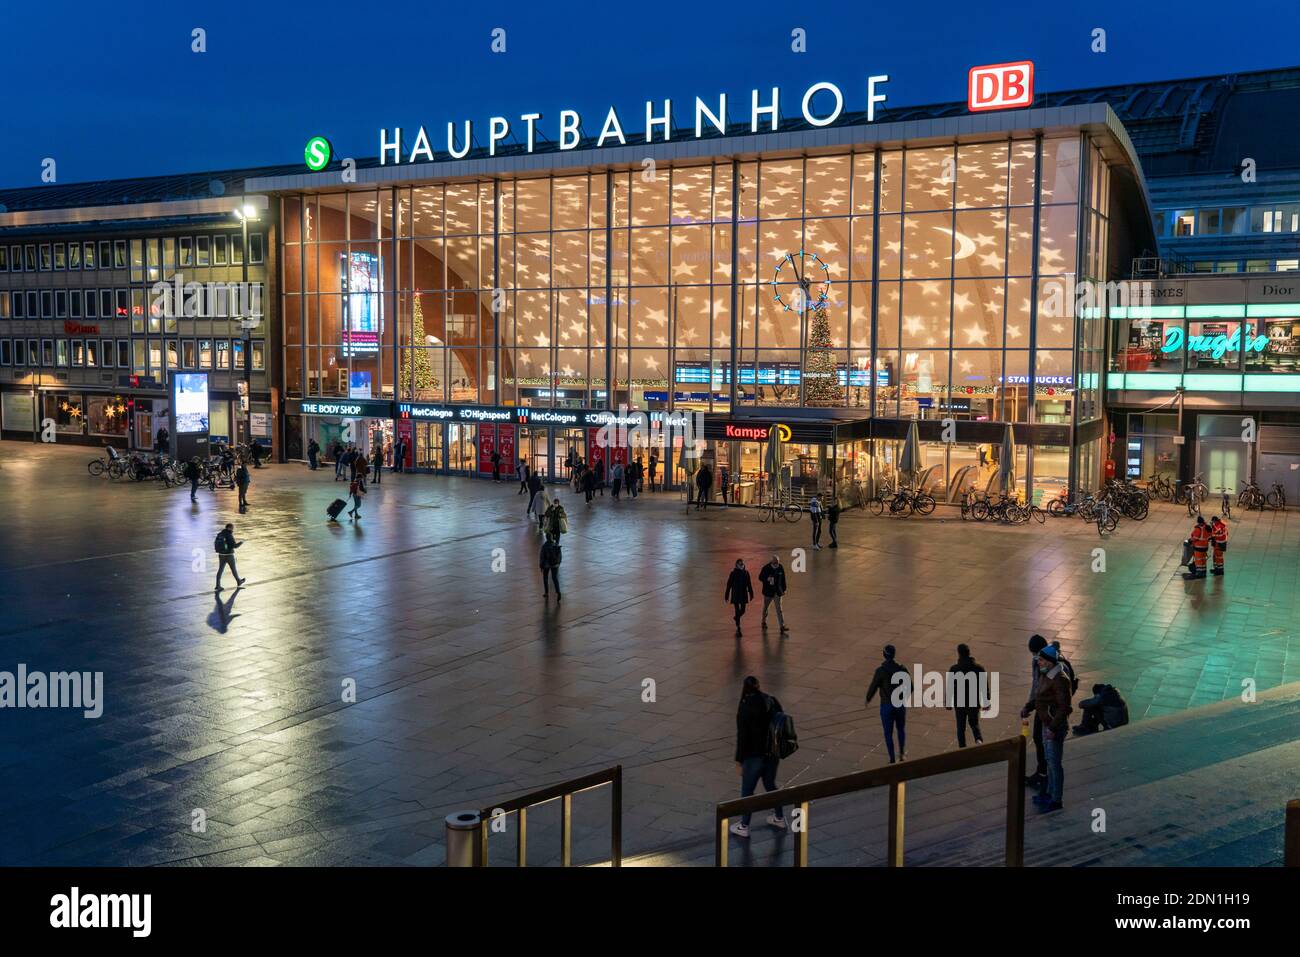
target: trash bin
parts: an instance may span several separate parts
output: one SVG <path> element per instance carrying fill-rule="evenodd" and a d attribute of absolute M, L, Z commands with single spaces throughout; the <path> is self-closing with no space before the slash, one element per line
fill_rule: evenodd
<path fill-rule="evenodd" d="M 1192 544 L 1190 539 L 1184 541 L 1180 565 L 1186 566 L 1190 569 L 1192 567 L 1193 553 Z"/>
<path fill-rule="evenodd" d="M 474 867 L 474 843 L 478 835 L 480 816 L 477 811 L 463 811 L 450 814 L 445 818 L 446 832 L 446 867 Z"/>

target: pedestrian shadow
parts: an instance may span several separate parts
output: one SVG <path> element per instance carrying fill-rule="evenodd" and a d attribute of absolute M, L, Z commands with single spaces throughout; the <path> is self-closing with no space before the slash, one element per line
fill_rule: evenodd
<path fill-rule="evenodd" d="M 234 617 L 240 617 L 233 613 L 233 606 L 236 598 L 243 587 L 238 585 L 231 594 L 227 601 L 223 603 L 219 593 L 215 598 L 215 605 L 214 609 L 207 618 L 208 625 L 215 631 L 221 634 L 227 633 L 230 624 Z"/>
<path fill-rule="evenodd" d="M 548 599 L 544 607 L 544 614 L 542 624 L 542 638 L 547 641 L 553 641 L 559 638 L 561 634 L 560 609 L 560 603 L 552 605 Z"/>

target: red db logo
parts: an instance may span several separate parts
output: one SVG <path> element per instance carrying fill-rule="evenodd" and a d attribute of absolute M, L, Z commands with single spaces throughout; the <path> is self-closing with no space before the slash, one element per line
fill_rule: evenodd
<path fill-rule="evenodd" d="M 968 79 L 968 107 L 970 111 L 980 111 L 1030 106 L 1033 100 L 1033 64 L 1031 60 L 970 68 Z"/>

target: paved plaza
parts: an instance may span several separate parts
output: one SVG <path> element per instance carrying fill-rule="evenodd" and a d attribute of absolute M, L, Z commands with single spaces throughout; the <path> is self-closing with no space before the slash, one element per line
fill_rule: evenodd
<path fill-rule="evenodd" d="M 1283 803 L 1300 794 L 1300 648 L 1297 625 L 1300 521 L 1295 512 L 1242 515 L 1233 523 L 1228 576 L 1189 584 L 1175 565 L 1189 526 L 1184 510 L 1156 505 L 1146 523 L 1125 522 L 1106 541 L 1076 519 L 1010 529 L 962 522 L 954 510 L 906 520 L 847 513 L 837 550 L 808 551 L 802 572 L 790 550 L 808 546 L 809 523 L 765 525 L 751 509 L 687 512 L 677 493 L 587 505 L 558 486 L 571 520 L 561 569 L 564 603 L 542 603 L 537 534 L 514 483 L 387 473 L 366 498 L 360 524 L 327 525 L 323 509 L 344 491 L 330 469 L 278 464 L 254 473 L 248 514 L 238 515 L 233 491 L 202 492 L 196 506 L 185 491 L 88 477 L 92 449 L 1 442 L 0 670 L 104 672 L 104 716 L 88 721 L 79 710 L 0 711 L 0 865 L 442 864 L 444 815 L 615 764 L 624 765 L 624 848 L 630 863 L 711 863 L 713 805 L 739 794 L 732 749 L 741 679 L 754 673 L 797 719 L 802 748 L 781 766 L 780 783 L 800 783 L 886 763 L 876 707 L 863 708 L 863 693 L 888 641 L 905 665 L 945 672 L 962 640 L 999 679 L 999 715 L 984 722 L 987 740 L 1016 735 L 1028 681 L 1028 635 L 1059 639 L 1086 689 L 1099 680 L 1117 685 L 1130 703 L 1131 726 L 1067 743 L 1065 812 L 1028 821 L 1025 859 L 1032 864 L 1268 864 L 1280 861 Z M 908 864 L 999 863 L 1005 772 L 990 767 L 921 782 L 908 789 Z M 874 793 L 813 804 L 812 863 L 883 863 L 885 796 Z M 789 570 L 788 636 L 759 629 L 759 604 L 751 607 L 737 641 L 722 590 L 734 558 L 744 556 L 753 574 L 776 551 Z M 596 790 L 575 798 L 575 861 L 597 861 L 608 848 L 607 794 Z M 907 724 L 911 759 L 956 747 L 951 712 L 915 707 Z M 215 533 L 234 521 L 245 588 L 213 594 Z M 789 863 L 789 838 L 766 833 L 759 816 L 749 848 L 732 841 L 733 864 Z M 530 815 L 530 864 L 555 862 L 559 816 L 553 806 Z M 507 863 L 514 842 L 507 834 L 493 839 L 494 862 Z M 1257 701 L 1241 702 L 1244 679 L 1258 688 Z M 654 680 L 654 702 L 643 701 L 644 679 Z"/>

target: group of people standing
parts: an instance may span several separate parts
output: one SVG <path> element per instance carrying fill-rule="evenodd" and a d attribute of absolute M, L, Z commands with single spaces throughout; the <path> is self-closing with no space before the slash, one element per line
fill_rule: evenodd
<path fill-rule="evenodd" d="M 569 474 L 569 482 L 574 492 L 583 492 L 586 504 L 590 504 L 598 492 L 603 498 L 605 487 L 610 487 L 613 500 L 618 500 L 623 492 L 627 492 L 634 499 L 644 490 L 647 477 L 653 492 L 657 478 L 658 454 L 651 454 L 648 471 L 640 456 L 626 464 L 616 461 L 607 469 L 605 460 L 600 457 L 589 463 L 571 451 L 563 463 Z M 521 468 L 527 469 L 526 465 L 521 462 Z"/>

